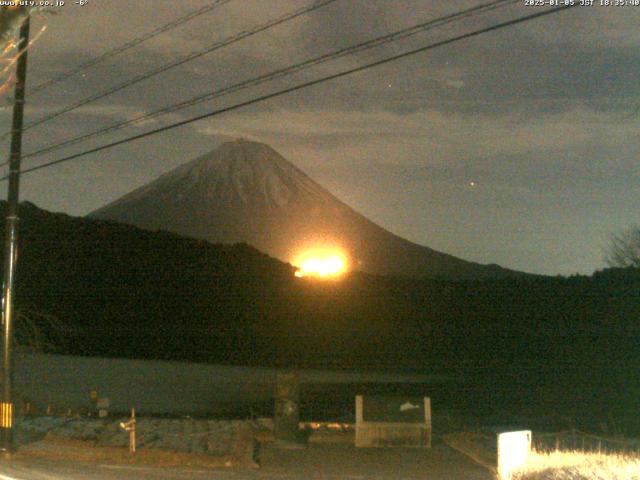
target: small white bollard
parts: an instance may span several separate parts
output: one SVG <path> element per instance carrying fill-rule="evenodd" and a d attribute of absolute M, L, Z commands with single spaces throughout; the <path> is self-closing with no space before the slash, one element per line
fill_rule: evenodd
<path fill-rule="evenodd" d="M 498 434 L 497 445 L 498 452 L 497 463 L 498 476 L 500 480 L 510 480 L 512 477 L 512 472 L 526 463 L 531 451 L 532 432 L 528 430 L 524 431 L 508 432 Z"/>

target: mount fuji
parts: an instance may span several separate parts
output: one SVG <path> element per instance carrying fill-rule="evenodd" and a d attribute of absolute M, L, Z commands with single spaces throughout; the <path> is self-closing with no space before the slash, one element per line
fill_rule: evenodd
<path fill-rule="evenodd" d="M 433 277 L 448 279 L 473 279 L 499 277 L 519 274 L 495 265 L 483 265 L 463 260 L 411 242 L 395 235 L 369 220 L 342 202 L 270 147 L 262 143 L 243 140 L 226 142 L 215 150 L 178 167 L 115 201 L 91 213 L 90 217 L 133 225 L 148 230 L 164 230 L 214 243 L 246 243 L 289 263 L 303 250 L 317 248 L 338 248 L 345 252 L 352 269 L 374 274 Z"/>

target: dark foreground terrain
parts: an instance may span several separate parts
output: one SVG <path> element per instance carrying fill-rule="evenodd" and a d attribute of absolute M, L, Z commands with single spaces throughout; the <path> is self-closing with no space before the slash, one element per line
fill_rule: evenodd
<path fill-rule="evenodd" d="M 252 479 L 275 480 L 313 480 L 317 479 L 332 480 L 414 480 L 427 478 L 431 480 L 489 480 L 493 478 L 489 472 L 443 444 L 436 444 L 431 450 L 411 449 L 356 449 L 350 444 L 311 444 L 308 448 L 300 450 L 284 450 L 266 446 L 261 453 L 262 465 L 261 469 L 244 469 L 222 468 L 212 469 L 197 467 L 158 467 L 142 465 L 120 465 L 107 462 L 94 464 L 75 463 L 50 460 L 23 458 L 18 460 L 0 463 L 0 478 L 39 480 L 56 480 L 60 479 L 79 480 L 89 479 L 106 480 L 127 478 L 132 479 L 191 479 L 248 480 Z"/>
<path fill-rule="evenodd" d="M 455 281 L 448 279 L 389 277 L 353 273 L 334 283 L 295 278 L 293 267 L 274 259 L 247 245 L 218 245 L 161 232 L 151 232 L 124 225 L 49 213 L 27 203 L 21 209 L 20 253 L 16 284 L 17 338 L 24 346 L 35 345 L 42 351 L 73 355 L 175 360 L 244 366 L 403 371 L 429 374 L 442 373 L 461 379 L 457 384 L 422 392 L 433 397 L 434 409 L 467 412 L 482 417 L 496 414 L 508 419 L 556 417 L 559 422 L 546 428 L 557 429 L 577 427 L 612 434 L 637 435 L 640 431 L 640 376 L 640 269 L 610 269 L 587 276 L 560 278 L 530 276 L 495 280 Z M 321 403 L 327 392 L 302 393 L 305 398 Z M 345 405 L 353 403 L 352 391 L 347 391 Z"/>

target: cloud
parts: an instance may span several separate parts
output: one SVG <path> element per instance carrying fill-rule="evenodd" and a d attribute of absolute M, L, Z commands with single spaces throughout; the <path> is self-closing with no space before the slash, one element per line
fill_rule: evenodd
<path fill-rule="evenodd" d="M 402 235 L 462 256 L 474 249 L 478 260 L 501 261 L 497 256 L 516 258 L 515 247 L 530 252 L 553 249 L 563 241 L 574 247 L 576 237 L 583 243 L 548 261 L 543 270 L 585 270 L 583 259 L 572 260 L 575 250 L 589 251 L 587 240 L 636 218 L 639 138 L 635 113 L 640 106 L 640 8 L 595 7 L 574 9 L 483 35 L 258 104 L 100 153 L 100 162 L 70 163 L 45 175 L 27 177 L 25 191 L 45 207 L 59 205 L 60 189 L 65 193 L 64 211 L 87 211 L 214 147 L 221 138 L 238 136 L 267 142 L 347 201 Z M 143 114 L 376 36 L 481 3 L 477 0 L 451 2 L 395 1 L 392 9 L 385 0 L 342 0 L 251 38 L 241 41 L 67 115 L 26 137 L 27 150 Z M 62 107 L 225 38 L 306 5 L 313 0 L 236 0 L 86 71 L 87 77 L 73 77 L 42 94 L 28 98 L 27 121 L 57 111 Z M 30 52 L 29 86 L 55 76 L 211 2 L 205 1 L 143 3 L 101 0 L 99 8 L 67 6 L 48 20 L 49 30 Z M 174 122 L 266 93 L 511 18 L 533 12 L 519 1 L 517 5 L 435 30 L 386 47 L 351 56 L 280 81 L 159 118 L 140 127 Z M 87 186 L 103 172 L 111 177 L 94 190 Z M 3 131 L 10 127 L 10 108 L 0 110 Z M 557 226 L 573 222 L 573 234 L 563 234 Z M 469 180 L 478 182 L 478 188 L 468 189 Z M 522 267 L 535 255 L 525 254 Z M 130 128 L 126 134 L 140 133 L 140 128 Z M 581 225 L 592 225 L 586 235 Z"/>
<path fill-rule="evenodd" d="M 457 79 L 447 79 L 449 80 L 444 80 L 444 84 L 453 88 L 462 88 L 465 86 L 465 82 L 463 80 Z"/>
<path fill-rule="evenodd" d="M 240 129 L 235 130 L 233 129 L 222 127 L 218 128 L 214 127 L 200 126 L 196 126 L 195 129 L 198 134 L 209 137 L 222 137 L 226 140 L 233 140 L 241 138 L 243 139 L 260 142 L 262 140 L 256 136 L 249 133 Z"/>
<path fill-rule="evenodd" d="M 388 163 L 400 163 L 417 159 L 431 163 L 449 163 L 460 158 L 538 153 L 547 156 L 551 153 L 592 148 L 618 148 L 638 135 L 635 122 L 621 122 L 621 116 L 615 112 L 605 113 L 575 104 L 571 109 L 564 111 L 529 115 L 519 112 L 509 115 L 469 115 L 428 110 L 402 114 L 385 111 L 360 112 L 356 111 L 315 110 L 296 111 L 283 110 L 228 114 L 198 127 L 201 132 L 232 131 L 236 134 L 278 143 L 286 138 L 286 143 L 299 145 L 324 143 L 341 147 L 345 144 L 362 144 L 377 157 L 385 157 Z M 407 155 L 407 146 L 415 147 L 420 152 Z M 380 150 L 382 144 L 386 145 L 384 152 Z M 396 155 L 389 155 L 397 147 Z"/>

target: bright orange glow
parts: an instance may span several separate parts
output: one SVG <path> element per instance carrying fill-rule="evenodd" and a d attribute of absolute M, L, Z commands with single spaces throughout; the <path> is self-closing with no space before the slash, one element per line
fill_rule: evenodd
<path fill-rule="evenodd" d="M 335 278 L 340 276 L 348 270 L 348 266 L 346 258 L 342 252 L 335 250 L 313 250 L 304 253 L 292 262 L 298 269 L 294 274 L 298 277 L 308 277 L 331 278 Z"/>

